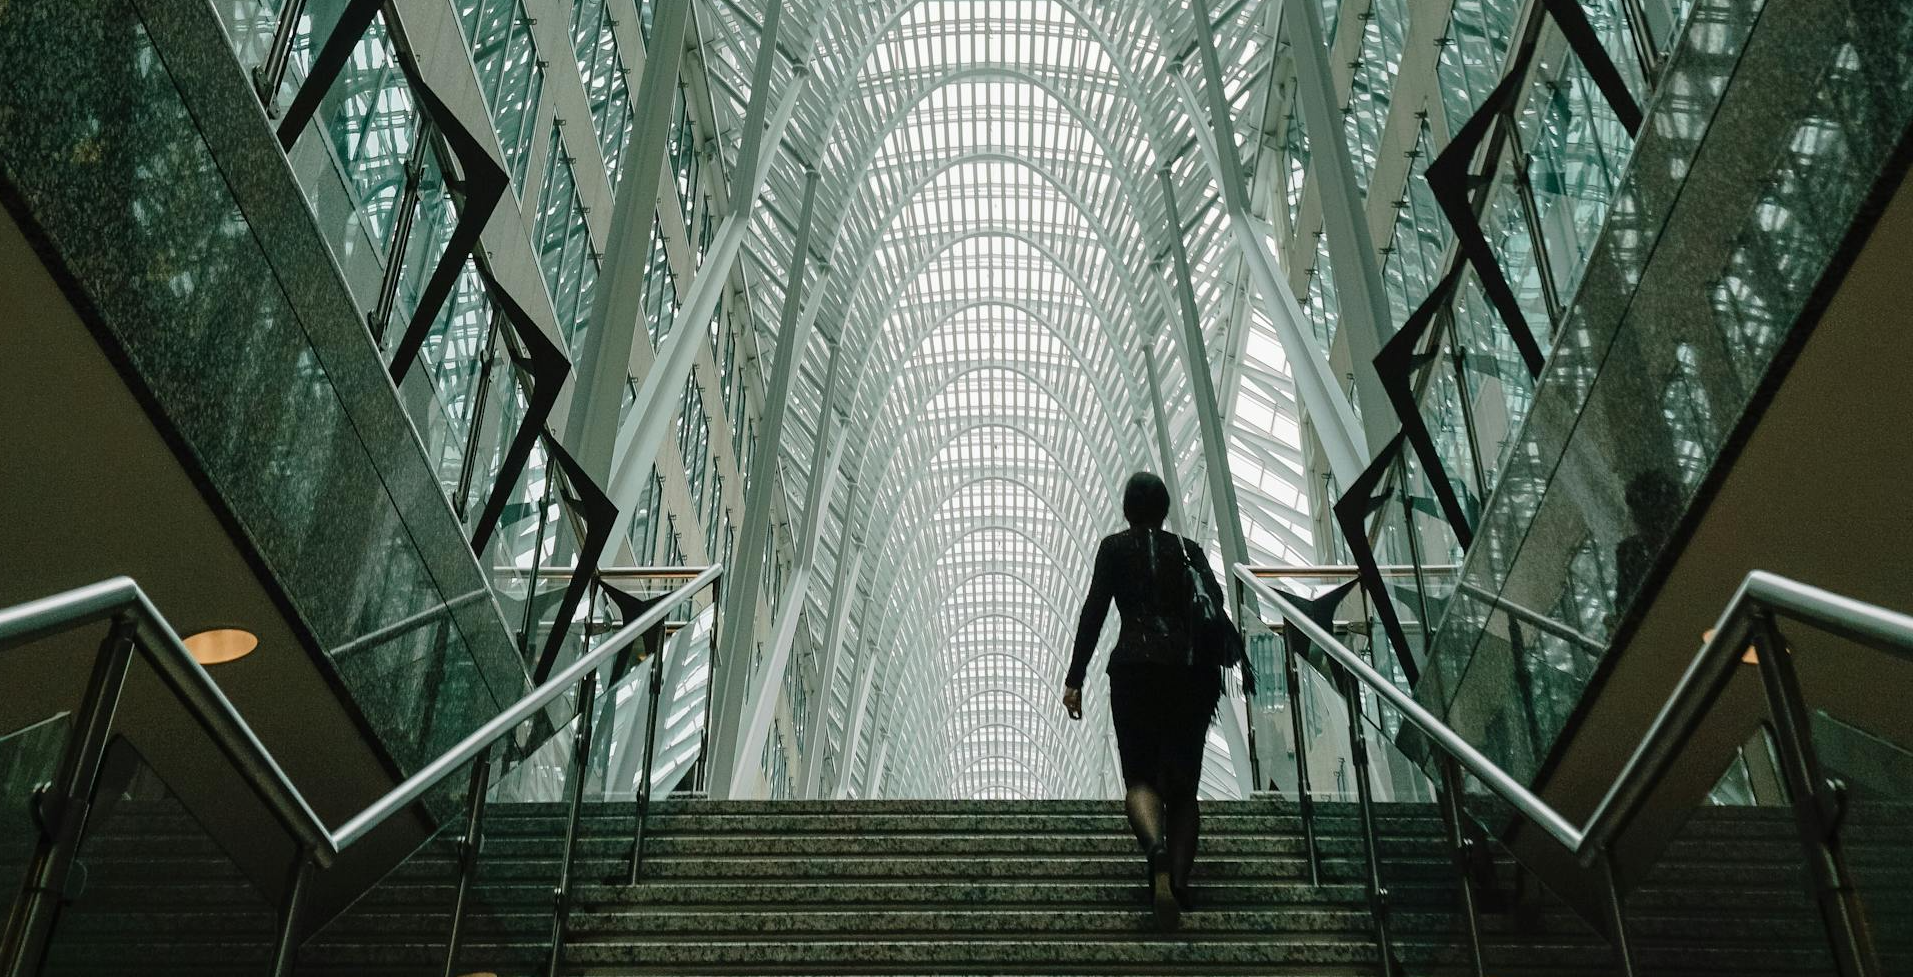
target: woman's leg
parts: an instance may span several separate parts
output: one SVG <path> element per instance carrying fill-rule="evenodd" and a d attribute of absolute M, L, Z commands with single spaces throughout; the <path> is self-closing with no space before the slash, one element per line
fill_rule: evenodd
<path fill-rule="evenodd" d="M 1165 812 L 1163 800 L 1153 784 L 1141 781 L 1130 781 L 1125 796 L 1125 808 L 1131 826 L 1143 851 L 1150 851 L 1165 840 Z"/>
<path fill-rule="evenodd" d="M 1219 691 L 1207 682 L 1198 680 L 1192 683 L 1189 693 L 1189 712 L 1165 752 L 1170 753 L 1164 778 L 1166 840 L 1173 884 L 1179 892 L 1186 890 L 1192 873 L 1200 832 L 1200 811 L 1198 787 L 1209 723 Z"/>
<path fill-rule="evenodd" d="M 1169 854 L 1172 883 L 1177 889 L 1184 889 L 1188 886 L 1193 867 L 1199 835 L 1199 801 L 1191 794 L 1168 805 L 1166 816 L 1167 845 Z"/>
<path fill-rule="evenodd" d="M 1126 789 L 1125 810 L 1140 847 L 1147 852 L 1163 842 L 1165 833 L 1163 794 L 1159 788 L 1157 759 L 1162 725 L 1153 700 L 1153 684 L 1147 672 L 1131 668 L 1113 668 L 1110 673 L 1111 716 Z"/>

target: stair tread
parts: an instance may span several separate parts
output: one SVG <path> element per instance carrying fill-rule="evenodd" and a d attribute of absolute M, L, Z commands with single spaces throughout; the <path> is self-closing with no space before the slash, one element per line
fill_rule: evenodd
<path fill-rule="evenodd" d="M 626 886 L 634 809 L 629 802 L 588 803 L 581 818 L 565 959 L 567 973 L 689 975 L 1020 974 L 1354 974 L 1374 971 L 1375 944 L 1366 891 L 1367 852 L 1353 804 L 1322 803 L 1316 844 L 1323 885 L 1311 885 L 1299 814 L 1293 803 L 1264 799 L 1206 804 L 1197 907 L 1174 935 L 1154 930 L 1140 860 L 1117 802 L 665 802 L 647 824 L 645 882 Z M 214 843 L 176 805 L 117 805 L 107 829 L 88 837 L 83 859 L 98 863 L 86 896 L 61 918 L 70 943 L 57 949 L 72 972 L 145 967 L 181 972 L 251 972 L 269 948 L 273 918 Z M 1703 809 L 1629 899 L 1630 925 L 1644 969 L 1699 974 L 1792 974 L 1824 969 L 1814 905 L 1803 889 L 1797 840 L 1784 810 L 1714 812 Z M 509 977 L 538 970 L 547 952 L 566 811 L 560 804 L 498 804 L 489 809 L 479 869 L 469 897 L 459 972 L 493 969 Z M 431 840 L 304 945 L 301 973 L 358 977 L 416 973 L 441 966 L 459 860 L 448 830 Z M 1440 817 L 1431 805 L 1388 804 L 1377 821 L 1381 869 L 1390 893 L 1392 931 L 1399 956 L 1420 968 L 1462 973 L 1466 962 L 1461 906 Z M 1607 941 L 1559 901 L 1542 893 L 1533 907 L 1482 914 L 1483 949 L 1496 973 L 1597 974 L 1611 971 Z M 1855 868 L 1884 874 L 1913 852 L 1883 827 L 1848 846 Z M 1913 891 L 1872 894 L 1883 934 L 1913 930 Z M 1513 877 L 1503 855 L 1496 873 Z"/>

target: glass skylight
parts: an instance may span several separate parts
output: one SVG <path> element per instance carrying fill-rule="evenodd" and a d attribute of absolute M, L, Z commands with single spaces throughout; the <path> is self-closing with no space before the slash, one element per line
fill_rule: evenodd
<path fill-rule="evenodd" d="M 817 333 L 796 373 L 782 458 L 787 499 L 802 499 L 822 409 L 838 412 L 848 440 L 821 534 L 798 647 L 819 649 L 841 600 L 843 653 L 835 675 L 792 675 L 809 686 L 841 791 L 856 796 L 1107 797 L 1118 780 L 1098 670 L 1092 668 L 1088 722 L 1070 723 L 1057 701 L 1097 539 L 1123 525 L 1115 496 L 1130 471 L 1164 468 L 1145 350 L 1157 365 L 1179 502 L 1176 529 L 1200 539 L 1221 571 L 1194 404 L 1180 348 L 1160 168 L 1172 171 L 1212 373 L 1231 429 L 1229 449 L 1252 559 L 1277 563 L 1312 553 L 1295 395 L 1275 332 L 1253 307 L 1196 135 L 1198 72 L 1172 83 L 1170 63 L 1192 42 L 1187 11 L 1151 2 L 1058 3 L 1047 0 L 931 0 L 786 8 L 784 38 L 809 36 L 809 80 L 746 243 L 754 317 L 768 342 L 778 327 L 807 163 L 820 173 L 810 283 Z M 736 160 L 756 41 L 737 12 L 764 13 L 746 0 L 704 4 L 706 62 L 729 133 L 720 151 Z M 1265 25 L 1274 0 L 1235 6 L 1216 28 L 1230 102 L 1259 106 L 1270 60 Z M 1208 791 L 1236 789 L 1224 737 L 1212 737 Z M 1246 163 L 1255 163 L 1257 111 L 1239 119 Z M 842 358 L 828 404 L 822 389 L 834 345 Z M 833 577 L 854 567 L 857 575 L 834 600 Z"/>

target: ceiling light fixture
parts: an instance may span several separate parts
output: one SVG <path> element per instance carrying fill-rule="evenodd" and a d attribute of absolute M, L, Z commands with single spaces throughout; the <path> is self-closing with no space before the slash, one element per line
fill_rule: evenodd
<path fill-rule="evenodd" d="M 230 662 L 246 656 L 258 647 L 258 636 L 240 628 L 216 628 L 198 632 L 184 638 L 182 643 L 200 665 L 214 665 Z"/>

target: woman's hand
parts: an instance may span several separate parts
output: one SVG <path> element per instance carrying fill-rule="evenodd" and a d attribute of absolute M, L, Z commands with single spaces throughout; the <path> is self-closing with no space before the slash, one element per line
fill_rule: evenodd
<path fill-rule="evenodd" d="M 1066 687 L 1063 696 L 1063 705 L 1072 720 L 1081 720 L 1082 716 L 1081 689 L 1076 687 Z"/>

